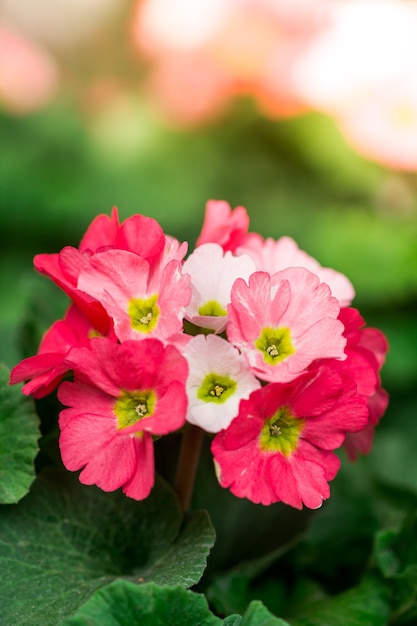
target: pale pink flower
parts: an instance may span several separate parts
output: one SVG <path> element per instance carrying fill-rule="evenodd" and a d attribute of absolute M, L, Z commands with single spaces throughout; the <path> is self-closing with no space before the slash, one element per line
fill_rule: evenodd
<path fill-rule="evenodd" d="M 309 42 L 303 54 L 299 58 L 293 73 L 293 78 L 300 96 L 312 106 L 320 110 L 339 116 L 355 106 L 369 93 L 377 91 L 385 86 L 402 74 L 405 65 L 414 63 L 416 48 L 417 3 L 400 0 L 341 0 L 328 3 L 327 19 L 322 28 Z"/>
<path fill-rule="evenodd" d="M 253 392 L 247 400 L 242 400 L 239 413 L 227 429 L 217 434 L 212 443 L 212 448 L 219 482 L 237 496 L 266 505 L 281 501 L 298 509 L 304 505 L 310 508 L 318 508 L 330 494 L 328 481 L 334 478 L 339 468 L 340 461 L 333 451 L 343 443 L 346 432 L 359 431 L 365 426 L 368 414 L 365 400 L 356 393 L 356 387 L 353 381 L 324 366 L 313 372 L 308 372 L 289 384 L 272 383 Z"/>
<path fill-rule="evenodd" d="M 201 232 L 195 245 L 199 246 L 205 243 L 215 243 L 221 245 L 224 251 L 234 251 L 243 242 L 248 231 L 249 223 L 249 217 L 245 208 L 241 206 L 239 206 L 232 210 L 229 204 L 225 201 L 211 200 L 206 203 L 205 216 Z"/>
<path fill-rule="evenodd" d="M 183 264 L 183 272 L 191 277 L 192 298 L 184 317 L 196 326 L 213 330 L 218 334 L 225 329 L 228 320 L 227 313 L 227 307 L 231 300 L 231 290 L 234 283 L 237 278 L 247 279 L 255 270 L 254 263 L 248 256 L 244 255 L 237 257 L 233 256 L 231 252 L 224 252 L 220 245 L 213 243 L 199 245 Z"/>
<path fill-rule="evenodd" d="M 59 73 L 57 65 L 52 56 L 41 45 L 21 33 L 13 30 L 7 25 L 0 24 L 0 103 L 9 111 L 16 114 L 26 114 L 43 107 L 56 95 L 59 83 Z"/>
<path fill-rule="evenodd" d="M 247 254 L 254 260 L 257 270 L 268 272 L 271 275 L 281 270 L 291 267 L 304 267 L 319 277 L 320 281 L 329 285 L 333 296 L 338 299 L 340 306 L 348 306 L 352 301 L 355 295 L 354 288 L 347 277 L 334 269 L 322 267 L 317 260 L 299 248 L 297 244 L 292 238 L 284 236 L 276 240 L 269 238 L 265 239 L 257 233 L 249 233 L 242 244 L 236 250 L 236 254 Z"/>
<path fill-rule="evenodd" d="M 148 76 L 145 88 L 145 94 L 150 101 L 153 109 L 164 122 L 179 128 L 186 128 L 203 122 L 213 117 L 222 115 L 229 105 L 231 95 L 234 89 L 233 78 L 228 72 L 217 66 L 207 54 L 197 53 L 192 55 L 182 52 L 175 52 L 161 58 Z"/>
<path fill-rule="evenodd" d="M 242 279 L 235 280 L 231 294 L 231 303 L 228 308 L 229 320 L 227 331 L 228 339 L 243 352 L 256 375 L 263 380 L 273 382 L 288 382 L 293 380 L 307 368 L 317 358 L 345 358 L 344 349 L 347 340 L 343 337 L 344 324 L 338 319 L 340 308 L 336 298 L 332 297 L 328 286 L 320 281 L 316 275 L 303 268 L 287 268 L 271 276 L 264 272 L 257 272 L 251 275 L 248 284 Z"/>
<path fill-rule="evenodd" d="M 354 149 L 365 157 L 391 168 L 408 171 L 417 171 L 417 73 L 414 61 L 417 54 L 417 44 L 411 69 L 396 79 L 389 82 L 381 88 L 370 91 L 366 95 L 338 117 L 339 128 L 349 144 Z"/>
<path fill-rule="evenodd" d="M 187 421 L 200 427 L 206 431 L 213 433 L 226 428 L 238 413 L 240 400 L 249 396 L 251 392 L 260 387 L 260 383 L 252 373 L 245 360 L 238 350 L 225 340 L 218 336 L 212 334 L 207 336 L 199 335 L 193 337 L 182 352 L 189 363 L 189 373 L 186 386 L 188 401 Z"/>
<path fill-rule="evenodd" d="M 195 12 L 192 0 L 179 0 L 174 4 L 168 0 L 145 0 L 136 3 L 132 23 L 133 43 L 151 62 L 146 89 L 156 109 L 160 109 L 167 120 L 182 125 L 200 122 L 220 114 L 232 98 L 241 94 L 253 96 L 268 114 L 283 116 L 299 114 L 307 108 L 298 94 L 293 78 L 294 69 L 308 42 L 321 27 L 330 0 L 300 0 L 289 3 L 284 0 L 210 0 L 199 0 L 199 10 Z"/>
<path fill-rule="evenodd" d="M 113 343 L 104 338 L 93 338 L 88 347 L 75 348 L 69 355 L 67 364 L 74 372 L 74 382 L 65 382 L 60 385 L 58 395 L 61 402 L 68 407 L 61 411 L 59 421 L 61 431 L 59 443 L 63 462 L 67 469 L 74 471 L 81 470 L 80 481 L 85 484 L 95 484 L 105 491 L 112 491 L 120 487 L 127 496 L 139 500 L 147 497 L 154 483 L 153 435 L 163 435 L 181 428 L 184 424 L 187 405 L 185 383 L 188 371 L 187 362 L 176 348 L 170 345 L 166 346 L 156 339 L 147 339 L 141 342 L 128 341 L 121 344 Z"/>
<path fill-rule="evenodd" d="M 115 333 L 121 342 L 130 339 L 141 339 L 152 336 L 167 341 L 182 331 L 184 311 L 190 300 L 189 276 L 181 274 L 180 262 L 174 259 L 170 261 L 164 266 L 158 266 L 159 271 L 153 272 L 149 262 L 133 252 L 125 250 L 110 249 L 91 256 L 79 275 L 77 287 L 81 292 L 88 294 L 100 302 L 113 321 Z"/>

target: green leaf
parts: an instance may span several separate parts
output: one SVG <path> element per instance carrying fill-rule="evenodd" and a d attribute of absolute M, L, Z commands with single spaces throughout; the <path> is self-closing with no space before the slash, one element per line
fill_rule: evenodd
<path fill-rule="evenodd" d="M 72 616 L 61 622 L 59 626 L 130 626 L 134 624 L 145 624 L 149 626 L 164 626 L 171 623 L 177 626 L 289 626 L 288 623 L 274 616 L 258 601 L 252 602 L 243 616 L 232 615 L 222 620 L 212 614 L 204 596 L 184 589 L 178 586 L 171 587 L 161 586 L 151 583 L 138 586 L 123 580 L 117 580 L 94 593 L 90 599 Z"/>
<path fill-rule="evenodd" d="M 179 582 L 186 587 L 190 587 L 198 582 L 204 570 L 207 556 L 214 543 L 215 537 L 215 532 L 208 515 L 206 511 L 198 511 L 189 518 L 180 535 L 175 542 L 161 554 L 160 558 L 149 564 L 142 572 L 143 578 L 163 584 L 172 584 L 172 580 L 180 578 Z"/>
<path fill-rule="evenodd" d="M 284 591 L 281 581 L 269 578 L 260 585 L 256 585 L 256 579 L 272 565 L 291 550 L 297 542 L 296 540 L 278 548 L 260 557 L 242 563 L 226 572 L 215 575 L 207 591 L 207 598 L 220 614 L 226 614 L 231 612 L 242 613 L 249 605 L 251 600 L 260 599 L 260 594 L 265 604 L 277 612 L 281 608 Z"/>
<path fill-rule="evenodd" d="M 389 584 L 391 593 L 391 602 L 393 610 L 393 623 L 400 623 L 404 621 L 417 618 L 417 515 L 414 513 L 406 518 L 401 528 L 397 529 L 387 529 L 379 532 L 375 539 L 375 562 Z"/>
<path fill-rule="evenodd" d="M 391 399 L 395 404 L 395 410 L 392 406 L 383 420 L 377 432 L 371 455 L 369 455 L 369 465 L 376 479 L 401 489 L 406 489 L 417 494 L 417 456 L 415 452 L 415 426 L 416 409 L 415 390 L 410 394 L 402 393 L 399 397 Z M 408 341 L 412 341 L 410 336 Z"/>
<path fill-rule="evenodd" d="M 389 614 L 389 607 L 385 587 L 378 579 L 369 577 L 361 582 L 358 586 L 340 594 L 312 604 L 306 608 L 304 613 L 292 621 L 290 626 L 346 626 L 347 624 L 357 626 L 386 626 Z"/>
<path fill-rule="evenodd" d="M 150 583 L 138 586 L 123 580 L 117 580 L 98 591 L 77 611 L 75 615 L 64 620 L 59 626 L 130 626 L 134 624 L 145 624 L 149 626 L 164 626 L 172 623 L 178 626 L 220 626 L 223 622 L 211 613 L 206 600 L 203 595 L 198 594 L 188 591 L 181 587 L 160 586 Z"/>
<path fill-rule="evenodd" d="M 38 452 L 38 440 L 40 436 L 38 425 L 38 418 L 36 414 L 33 401 L 22 394 L 20 386 L 8 386 L 10 371 L 4 366 L 0 365 L 0 503 L 16 503 L 26 494 L 35 478 L 34 460 Z"/>
<path fill-rule="evenodd" d="M 257 601 L 252 601 L 247 610 L 243 616 L 239 626 L 290 626 L 287 622 L 273 615 L 265 608 L 261 602 Z"/>
<path fill-rule="evenodd" d="M 314 578 L 323 584 L 329 592 L 335 594 L 355 586 L 366 570 L 373 547 L 373 535 L 377 528 L 378 522 L 373 506 L 371 485 L 364 467 L 364 460 L 361 456 L 355 464 L 345 464 L 331 485 L 332 495 L 314 515 L 300 545 L 296 550 L 295 561 L 298 567 L 307 577 Z"/>
<path fill-rule="evenodd" d="M 64 471 L 50 471 L 43 473 L 34 484 L 31 492 L 17 505 L 0 508 L 0 570 L 4 576 L 0 590 L 0 622 L 12 626 L 48 626 L 71 614 L 97 589 L 117 578 L 123 577 L 133 582 L 153 581 L 185 586 L 197 583 L 205 570 L 207 556 L 214 539 L 214 532 L 206 514 L 196 513 L 182 529 L 182 513 L 175 495 L 169 486 L 159 480 L 147 500 L 139 502 L 126 498 L 120 491 L 109 494 L 96 488 L 81 485 L 75 476 Z"/>

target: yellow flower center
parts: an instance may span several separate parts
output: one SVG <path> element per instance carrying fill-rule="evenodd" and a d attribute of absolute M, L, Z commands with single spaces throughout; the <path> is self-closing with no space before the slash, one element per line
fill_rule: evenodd
<path fill-rule="evenodd" d="M 133 298 L 129 301 L 127 310 L 130 320 L 131 327 L 139 332 L 150 333 L 157 325 L 160 313 L 160 309 L 157 305 L 158 295 L 154 294 L 148 298 Z"/>
<path fill-rule="evenodd" d="M 259 444 L 262 451 L 279 452 L 288 457 L 297 447 L 299 437 L 304 425 L 304 420 L 293 415 L 288 407 L 284 406 L 279 408 L 277 412 L 272 417 L 265 421 L 259 439 Z"/>
<path fill-rule="evenodd" d="M 282 361 L 295 352 L 291 339 L 290 329 L 286 327 L 274 328 L 265 327 L 262 331 L 259 337 L 255 342 L 255 347 L 263 353 L 264 361 L 270 365 L 275 365 Z"/>

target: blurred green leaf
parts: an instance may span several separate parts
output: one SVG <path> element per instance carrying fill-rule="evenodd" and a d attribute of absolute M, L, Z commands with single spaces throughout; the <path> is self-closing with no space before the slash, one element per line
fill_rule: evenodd
<path fill-rule="evenodd" d="M 0 567 L 4 578 L 0 591 L 0 621 L 10 626 L 40 626 L 55 626 L 58 620 L 72 613 L 97 589 L 119 577 L 123 577 L 133 582 L 151 581 L 187 586 L 197 583 L 205 570 L 207 556 L 214 539 L 214 532 L 206 515 L 199 513 L 191 517 L 182 529 L 182 512 L 175 495 L 167 485 L 159 481 L 146 500 L 137 502 L 125 497 L 120 491 L 108 494 L 94 487 L 81 486 L 76 477 L 66 472 L 49 471 L 43 473 L 34 484 L 31 492 L 19 504 L 0 508 Z"/>
<path fill-rule="evenodd" d="M 361 582 L 358 586 L 333 597 L 311 604 L 307 609 L 304 614 L 291 620 L 291 626 L 372 626 L 387 626 L 389 614 L 389 605 L 385 586 L 376 579 L 369 577 Z"/>
<path fill-rule="evenodd" d="M 414 511 L 413 514 L 407 516 L 401 528 L 382 530 L 376 536 L 374 554 L 376 564 L 389 583 L 391 595 L 391 601 L 393 614 L 392 623 L 401 624 L 417 618 L 417 515 Z"/>
<path fill-rule="evenodd" d="M 414 393 L 403 393 L 391 399 L 391 403 L 388 411 L 377 428 L 372 451 L 369 456 L 367 465 L 373 475 L 377 480 L 399 488 L 408 490 L 417 494 L 417 456 L 415 452 L 416 444 L 416 417 L 417 403 Z"/>
<path fill-rule="evenodd" d="M 315 513 L 300 544 L 296 549 L 294 561 L 299 572 L 321 582 L 331 593 L 337 593 L 355 585 L 366 569 L 373 548 L 373 536 L 378 527 L 378 520 L 375 510 L 375 502 L 374 498 L 378 497 L 374 490 L 366 468 L 366 462 L 361 458 L 354 464 L 349 464 L 342 453 L 342 467 L 335 479 L 331 484 L 331 496 Z"/>
<path fill-rule="evenodd" d="M 296 540 L 269 552 L 263 556 L 241 563 L 229 571 L 215 575 L 206 591 L 208 599 L 220 614 L 237 613 L 243 613 L 252 600 L 261 599 L 273 612 L 279 612 L 282 607 L 285 588 L 279 580 L 266 576 L 266 580 L 256 584 L 257 579 L 272 565 L 278 561 L 294 547 Z"/>
<path fill-rule="evenodd" d="M 38 452 L 38 441 L 40 434 L 38 421 L 33 400 L 23 395 L 21 389 L 22 385 L 8 386 L 10 371 L 4 366 L 0 364 L 0 503 L 16 503 L 28 493 L 30 486 L 35 478 L 34 460 Z"/>
<path fill-rule="evenodd" d="M 392 301 L 407 302 L 417 295 L 417 274 L 415 270 L 417 259 L 417 221 L 414 217 L 399 219 L 387 216 L 382 216 L 360 207 L 343 206 L 336 210 L 328 208 L 317 214 L 309 232 L 309 253 L 316 257 L 323 265 L 332 267 L 346 274 L 354 285 L 357 297 L 355 301 L 360 306 L 377 302 L 380 306 L 389 305 Z"/>

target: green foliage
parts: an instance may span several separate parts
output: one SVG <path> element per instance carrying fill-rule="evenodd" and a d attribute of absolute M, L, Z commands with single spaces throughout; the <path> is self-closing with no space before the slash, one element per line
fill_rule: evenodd
<path fill-rule="evenodd" d="M 31 492 L 18 505 L 0 508 L 0 567 L 3 577 L 0 593 L 1 618 L 7 626 L 54 625 L 61 619 L 70 614 L 88 598 L 94 590 L 119 577 L 137 582 L 152 581 L 163 584 L 190 586 L 198 582 L 204 571 L 207 557 L 214 540 L 214 533 L 207 516 L 202 512 L 193 514 L 183 527 L 183 517 L 175 495 L 167 485 L 159 481 L 148 499 L 138 503 L 128 499 L 119 491 L 109 495 L 95 488 L 80 485 L 77 479 L 68 472 L 50 471 L 42 474 L 34 484 Z"/>
<path fill-rule="evenodd" d="M 117 580 L 93 594 L 91 598 L 77 611 L 75 615 L 61 622 L 59 626 L 126 626 L 143 623 L 149 626 L 164 626 L 170 624 L 181 626 L 220 626 L 222 621 L 213 615 L 210 611 L 204 596 L 192 593 L 178 586 L 170 587 L 160 587 L 153 583 L 144 584 L 138 586 L 122 580 Z"/>
<path fill-rule="evenodd" d="M 4 366 L 0 366 L 0 503 L 16 503 L 27 493 L 31 484 L 35 478 L 34 460 L 38 452 L 38 440 L 40 436 L 38 420 L 33 400 L 24 396 L 21 391 L 21 386 L 8 386 L 10 371 Z"/>
<path fill-rule="evenodd" d="M 259 599 L 261 595 L 269 608 L 278 613 L 284 605 L 284 596 L 286 592 L 283 581 L 273 580 L 271 576 L 257 584 L 262 574 L 294 547 L 294 542 L 271 551 L 258 558 L 243 562 L 228 571 L 214 575 L 206 593 L 209 600 L 220 614 L 224 615 L 232 612 L 243 613 L 252 600 Z"/>
<path fill-rule="evenodd" d="M 388 582 L 391 595 L 392 615 L 392 624 L 413 623 L 413 620 L 417 620 L 417 513 L 410 514 L 406 518 L 402 526 L 396 529 L 383 530 L 377 533 L 375 541 L 375 560 L 384 577 Z"/>
<path fill-rule="evenodd" d="M 150 583 L 138 586 L 122 580 L 117 580 L 96 592 L 92 596 L 76 613 L 73 617 L 64 620 L 59 626 L 129 626 L 135 623 L 141 623 L 151 626 L 164 626 L 171 623 L 177 626 L 289 626 L 286 622 L 273 616 L 260 602 L 254 601 L 248 608 L 242 617 L 238 615 L 232 615 L 223 620 L 213 615 L 208 606 L 204 596 L 191 592 L 179 587 L 165 587 Z"/>
<path fill-rule="evenodd" d="M 333 597 L 312 604 L 305 609 L 305 616 L 301 615 L 291 622 L 291 626 L 345 626 L 349 625 L 360 626 L 386 626 L 389 615 L 389 606 L 385 587 L 375 579 L 370 578 L 365 580 L 356 587 Z"/>

